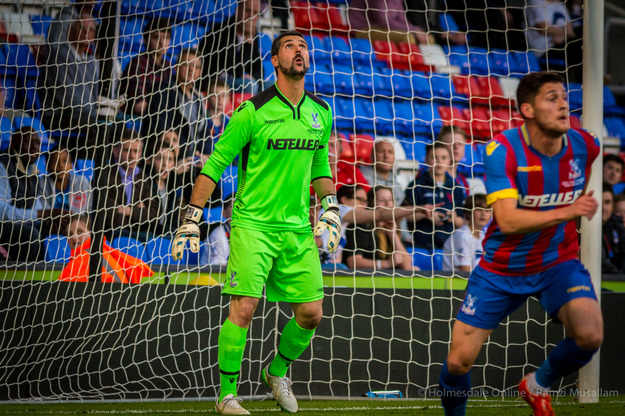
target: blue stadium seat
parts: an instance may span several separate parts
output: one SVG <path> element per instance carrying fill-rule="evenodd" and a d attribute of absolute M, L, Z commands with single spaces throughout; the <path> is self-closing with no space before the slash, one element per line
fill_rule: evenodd
<path fill-rule="evenodd" d="M 625 124 L 622 118 L 618 117 L 604 117 L 604 123 L 608 131 L 608 135 L 612 137 L 616 137 L 620 139 L 625 139 Z"/>
<path fill-rule="evenodd" d="M 344 38 L 328 36 L 324 38 L 324 44 L 327 50 L 331 51 L 331 55 L 332 61 L 336 64 L 348 65 L 353 66 L 352 60 L 353 58 L 351 47 L 347 43 Z"/>
<path fill-rule="evenodd" d="M 68 262 L 71 257 L 71 251 L 66 237 L 61 235 L 52 235 L 45 237 L 43 242 L 45 254 L 45 261 L 49 262 L 64 263 Z"/>
<path fill-rule="evenodd" d="M 38 171 L 38 175 L 41 176 L 45 176 L 47 173 L 47 159 L 45 155 L 40 155 L 35 163 L 35 165 Z"/>
<path fill-rule="evenodd" d="M 386 68 L 380 68 L 382 69 L 375 68 L 372 74 L 373 88 L 374 94 L 379 96 L 381 95 L 391 97 L 393 92 L 392 89 L 391 76 L 390 69 Z"/>
<path fill-rule="evenodd" d="M 488 50 L 484 48 L 472 46 L 469 50 L 468 58 L 470 67 L 470 73 L 474 75 L 488 75 L 490 72 L 488 56 Z"/>
<path fill-rule="evenodd" d="M 222 206 L 215 206 L 217 207 L 209 208 L 204 208 L 203 215 L 204 213 L 204 220 L 209 223 L 222 222 L 226 219 L 222 216 L 223 208 Z"/>
<path fill-rule="evenodd" d="M 9 118 L 5 117 L 0 117 L 0 151 L 6 151 L 9 147 L 11 136 L 13 129 L 12 122 Z"/>
<path fill-rule="evenodd" d="M 390 134 L 394 132 L 393 121 L 395 117 L 393 108 L 392 101 L 387 99 L 378 99 L 374 101 L 375 121 L 376 130 L 383 135 Z"/>
<path fill-rule="evenodd" d="M 514 61 L 514 59 L 510 57 L 507 50 L 497 49 L 491 49 L 488 55 L 488 62 L 490 66 L 490 76 L 509 76 L 510 72 L 510 61 Z"/>
<path fill-rule="evenodd" d="M 271 61 L 271 48 L 273 41 L 272 37 L 266 33 L 260 33 L 259 44 L 260 53 L 264 62 L 266 60 Z"/>
<path fill-rule="evenodd" d="M 141 260 L 145 262 L 149 261 L 144 245 L 136 239 L 128 237 L 116 237 L 111 243 L 111 247 L 121 251 L 131 256 Z"/>
<path fill-rule="evenodd" d="M 326 47 L 323 39 L 315 36 L 303 36 L 307 42 L 312 58 L 317 66 L 319 64 L 324 64 L 331 63 L 331 50 Z"/>
<path fill-rule="evenodd" d="M 416 116 L 415 125 L 415 132 L 423 131 L 426 134 L 435 134 L 442 128 L 443 124 L 442 120 L 440 120 L 438 113 L 438 106 L 431 104 L 433 103 L 421 104 L 414 103 L 414 111 Z"/>
<path fill-rule="evenodd" d="M 358 68 L 357 72 L 354 72 L 354 78 L 353 76 L 354 86 L 354 90 L 355 94 L 363 95 L 372 96 L 374 92 L 373 89 L 373 76 L 371 71 L 371 67 L 361 67 L 363 68 Z"/>
<path fill-rule="evenodd" d="M 427 249 L 416 247 L 407 248 L 407 250 L 412 256 L 413 261 L 413 265 L 419 267 L 420 270 L 425 271 L 430 271 L 434 270 L 432 262 L 432 253 Z"/>
<path fill-rule="evenodd" d="M 400 97 L 413 98 L 413 87 L 411 83 L 411 77 L 407 71 L 399 70 L 394 69 L 391 73 L 391 82 L 393 87 L 394 97 Z"/>
<path fill-rule="evenodd" d="M 431 85 L 432 93 L 432 97 L 436 100 L 448 103 L 451 99 L 456 97 L 456 93 L 454 85 L 450 76 L 444 74 L 432 73 L 429 81 Z"/>
<path fill-rule="evenodd" d="M 147 22 L 143 17 L 131 17 L 127 16 L 120 19 L 119 34 L 119 51 L 131 51 L 135 53 L 138 53 L 144 50 L 143 39 L 142 34 L 143 28 Z"/>
<path fill-rule="evenodd" d="M 270 85 L 274 83 L 275 83 L 276 79 L 275 69 L 274 69 L 273 65 L 270 60 L 264 60 L 263 63 L 263 80 L 265 84 L 266 85 Z M 309 76 L 308 77 L 307 75 L 306 80 L 308 80 Z"/>
<path fill-rule="evenodd" d="M 470 68 L 468 56 L 468 49 L 466 45 L 453 45 L 450 47 L 446 45 L 443 48 L 444 52 L 449 55 L 449 61 L 450 65 L 459 66 L 461 74 L 467 74 L 470 72 Z"/>
<path fill-rule="evenodd" d="M 528 51 L 529 52 L 509 51 L 510 56 L 516 60 L 514 68 L 520 72 L 511 74 L 513 75 L 523 76 L 531 72 L 535 72 L 540 71 L 540 65 L 538 61 L 533 53 Z"/>
<path fill-rule="evenodd" d="M 375 112 L 374 105 L 371 98 L 364 98 L 354 97 L 355 115 L 355 123 L 356 131 L 360 132 L 367 131 L 371 131 L 375 130 Z"/>
<path fill-rule="evenodd" d="M 366 39 L 356 38 L 350 38 L 350 41 L 352 53 L 352 58 L 354 61 L 354 63 L 359 63 L 364 65 L 371 66 L 372 62 L 375 62 L 376 60 L 374 52 L 372 45 L 370 41 Z"/>
<path fill-rule="evenodd" d="M 335 116 L 335 122 L 338 129 L 353 129 L 354 125 L 355 111 L 354 106 L 355 106 L 354 102 L 352 98 L 335 97 L 335 104 L 336 108 L 333 108 L 333 113 Z"/>
<path fill-rule="evenodd" d="M 94 161 L 90 159 L 77 159 L 74 164 L 74 174 L 85 176 L 90 182 L 93 178 L 94 166 Z"/>
<path fill-rule="evenodd" d="M 399 137 L 399 141 L 403 148 L 407 159 L 410 160 L 414 160 L 423 163 L 425 158 L 425 147 L 427 143 L 431 141 L 421 136 L 415 136 L 415 138 L 409 137 L 407 138 Z"/>
<path fill-rule="evenodd" d="M 398 100 L 393 102 L 393 106 L 395 115 L 394 124 L 396 131 L 407 135 L 412 132 L 416 130 L 417 122 L 413 106 L 411 100 Z"/>
<path fill-rule="evenodd" d="M 52 16 L 44 15 L 31 15 L 30 18 L 32 28 L 34 34 L 42 36 L 47 39 L 47 36 L 50 24 L 53 20 Z"/>
<path fill-rule="evenodd" d="M 335 88 L 333 83 L 333 79 L 332 72 L 325 64 L 321 64 L 315 63 L 315 73 L 313 74 L 315 89 L 317 93 L 332 95 L 335 93 Z"/>
<path fill-rule="evenodd" d="M 433 259 L 432 257 L 433 263 L 433 270 L 438 271 L 442 270 L 442 261 L 444 256 L 443 254 L 443 250 L 441 249 L 435 248 L 433 254 Z"/>
<path fill-rule="evenodd" d="M 170 51 L 177 55 L 180 50 L 184 48 L 197 48 L 200 40 L 201 40 L 206 32 L 206 27 L 203 26 L 196 23 L 187 23 L 183 24 L 177 24 L 172 27 L 172 32 L 171 47 Z"/>
<path fill-rule="evenodd" d="M 572 111 L 582 108 L 583 96 L 582 85 L 577 83 L 569 83 L 568 88 L 568 94 L 569 104 Z"/>
<path fill-rule="evenodd" d="M 424 100 L 428 100 L 432 98 L 432 92 L 431 85 L 429 81 L 428 77 L 425 73 L 418 71 L 411 71 L 410 74 L 410 79 L 415 98 L 418 98 Z"/>
<path fill-rule="evenodd" d="M 333 72 L 333 83 L 336 92 L 346 95 L 351 96 L 354 94 L 353 79 L 352 80 L 353 69 L 351 66 L 343 65 L 334 65 Z"/>
<path fill-rule="evenodd" d="M 8 43 L 4 45 L 5 50 L 6 62 L 7 65 L 16 67 L 18 75 L 24 79 L 28 77 L 37 78 L 39 73 L 35 58 L 33 55 L 29 45 L 25 44 Z"/>
<path fill-rule="evenodd" d="M 621 115 L 625 116 L 625 108 L 618 106 L 615 98 L 609 86 L 603 86 L 603 97 L 604 113 L 607 115 Z"/>
<path fill-rule="evenodd" d="M 161 238 L 157 237 L 146 242 L 145 247 L 146 253 L 148 257 L 151 264 L 179 264 L 181 261 L 174 261 L 171 255 L 171 240 L 165 238 Z"/>

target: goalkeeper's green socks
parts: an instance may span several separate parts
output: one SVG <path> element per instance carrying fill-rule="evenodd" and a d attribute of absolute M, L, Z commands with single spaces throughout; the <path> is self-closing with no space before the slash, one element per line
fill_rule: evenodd
<path fill-rule="evenodd" d="M 315 331 L 314 329 L 310 330 L 302 328 L 297 324 L 295 318 L 292 318 L 287 324 L 282 332 L 278 351 L 269 368 L 270 375 L 278 377 L 284 377 L 290 364 L 301 355 L 308 346 Z"/>
<path fill-rule="evenodd" d="M 240 327 L 226 319 L 220 331 L 218 338 L 218 359 L 220 374 L 221 391 L 219 397 L 219 403 L 224 397 L 229 394 L 237 395 L 236 389 L 238 376 L 240 372 L 242 360 L 246 343 L 248 329 Z"/>

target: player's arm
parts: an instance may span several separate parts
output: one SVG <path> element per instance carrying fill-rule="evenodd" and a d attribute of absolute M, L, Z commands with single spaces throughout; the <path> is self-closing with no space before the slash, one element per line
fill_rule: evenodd
<path fill-rule="evenodd" d="M 512 198 L 497 199 L 492 205 L 493 210 L 493 214 L 502 233 L 507 234 L 524 234 L 534 232 L 582 217 L 586 217 L 590 219 L 596 212 L 598 207 L 598 203 L 591 190 L 588 194 L 580 196 L 574 203 L 566 207 L 543 211 L 530 211 L 518 208 L 518 199 Z"/>
<path fill-rule="evenodd" d="M 342 221 L 349 224 L 361 224 L 372 223 L 378 221 L 397 221 L 407 217 L 414 218 L 414 221 L 418 221 L 431 216 L 432 209 L 425 206 L 418 206 L 405 206 L 389 208 L 390 207 L 376 207 L 375 209 L 364 207 L 356 207 L 342 217 Z"/>
<path fill-rule="evenodd" d="M 248 102 L 241 105 L 235 112 L 211 155 L 198 176 L 194 185 L 190 202 L 181 225 L 177 231 L 172 244 L 172 257 L 176 260 L 181 260 L 186 243 L 188 241 L 192 252 L 199 253 L 199 223 L 202 218 L 203 208 L 214 190 L 224 170 L 249 142 L 251 135 L 254 109 L 252 103 Z"/>

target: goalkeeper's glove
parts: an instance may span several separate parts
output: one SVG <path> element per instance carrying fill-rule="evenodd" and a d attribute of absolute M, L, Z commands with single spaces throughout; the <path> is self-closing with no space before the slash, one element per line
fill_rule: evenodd
<path fill-rule="evenodd" d="M 327 228 L 330 234 L 329 238 L 328 247 L 327 247 L 330 253 L 335 252 L 339 244 L 341 236 L 341 222 L 339 206 L 335 195 L 326 195 L 321 202 L 324 212 L 314 229 L 314 235 L 318 237 L 322 235 L 323 231 Z"/>
<path fill-rule="evenodd" d="M 197 206 L 189 205 L 184 219 L 182 224 L 177 231 L 172 244 L 172 256 L 175 261 L 182 259 L 187 240 L 189 241 L 189 245 L 192 252 L 197 253 L 199 252 L 200 241 L 200 230 L 198 225 L 203 213 L 203 210 Z"/>

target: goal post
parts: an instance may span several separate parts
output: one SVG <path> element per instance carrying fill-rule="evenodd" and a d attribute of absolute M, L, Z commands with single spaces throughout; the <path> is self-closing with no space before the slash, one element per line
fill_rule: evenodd
<path fill-rule="evenodd" d="M 603 116 L 604 44 L 604 0 L 597 0 L 591 4 L 587 2 L 584 8 L 583 51 L 583 127 L 598 135 L 603 150 Z M 592 173 L 588 186 L 588 190 L 592 190 L 599 203 L 597 214 L 590 220 L 583 217 L 581 231 L 581 260 L 590 272 L 592 280 L 599 302 L 601 302 L 601 266 L 602 248 L 601 237 L 602 231 L 601 222 L 602 202 L 602 168 L 603 155 L 602 151 L 592 165 Z M 594 403 L 599 401 L 600 394 L 600 353 L 596 353 L 587 365 L 579 370 L 579 389 L 578 398 L 581 403 Z"/>

